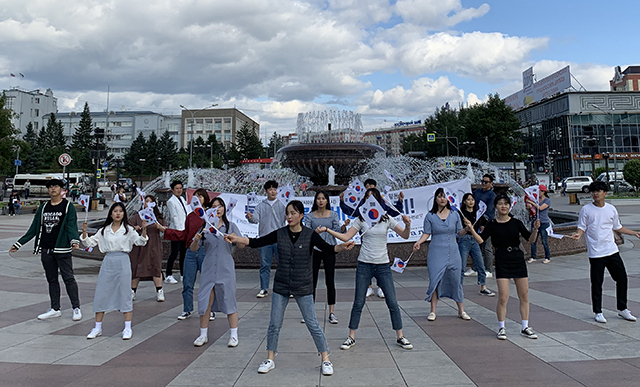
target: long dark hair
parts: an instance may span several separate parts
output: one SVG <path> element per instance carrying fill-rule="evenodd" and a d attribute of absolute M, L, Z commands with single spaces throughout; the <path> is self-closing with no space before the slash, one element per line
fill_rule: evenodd
<path fill-rule="evenodd" d="M 116 202 L 112 204 L 109 210 L 107 218 L 106 218 L 101 230 L 101 233 L 104 237 L 104 230 L 113 223 L 112 213 L 116 207 L 120 207 L 124 214 L 121 224 L 125 226 L 125 236 L 129 231 L 127 214 L 125 205 L 121 202 Z"/>
<path fill-rule="evenodd" d="M 445 193 L 444 192 L 444 188 L 440 187 L 435 191 L 432 209 L 431 208 L 430 212 L 435 214 L 438 212 L 438 208 L 437 197 L 441 195 L 446 197 Z M 451 210 L 451 206 L 449 200 L 447 199 L 446 205 L 445 207 L 450 210 Z"/>
<path fill-rule="evenodd" d="M 384 203 L 383 199 L 378 189 L 376 188 L 369 188 L 365 193 L 365 194 L 359 206 L 358 207 L 358 217 L 361 221 L 365 221 L 361 214 L 359 210 L 359 207 L 363 205 L 366 201 L 370 194 L 371 195 L 377 200 L 380 205 L 384 208 L 383 202 Z M 382 222 L 386 222 L 389 218 L 388 214 L 385 211 L 385 214 L 381 217 L 380 221 Z"/>
<path fill-rule="evenodd" d="M 210 203 L 211 201 L 208 192 L 203 188 L 199 188 L 194 191 L 193 196 L 195 196 L 200 195 L 204 197 L 204 203 L 201 203 L 204 209 L 205 208 L 206 209 L 210 207 Z"/>
<path fill-rule="evenodd" d="M 477 212 L 478 208 L 478 205 L 474 197 L 474 205 L 470 213 L 467 209 L 466 201 L 469 197 L 473 197 L 473 193 L 465 193 L 462 200 L 461 207 L 459 213 L 463 222 L 465 217 L 471 221 L 473 223 L 476 221 L 475 216 Z"/>
<path fill-rule="evenodd" d="M 226 228 L 228 234 L 229 230 L 229 222 L 226 213 L 226 205 L 223 199 L 219 197 L 215 197 L 211 202 L 211 207 L 213 207 L 213 203 L 216 201 L 223 207 L 224 211 L 223 215 L 222 216 L 222 220 Z"/>
<path fill-rule="evenodd" d="M 321 191 L 317 191 L 315 195 L 311 211 L 313 212 L 314 211 L 318 210 L 317 200 L 319 195 L 322 194 L 325 198 L 327 201 L 326 209 L 331 210 L 331 208 L 329 200 L 329 195 L 326 191 L 322 190 Z"/>
<path fill-rule="evenodd" d="M 164 220 L 164 218 L 162 214 L 159 210 L 157 205 L 153 207 L 153 211 L 155 216 L 157 220 Z M 145 200 L 148 198 L 150 198 L 152 202 L 156 202 L 156 200 L 155 196 L 149 194 L 145 196 Z"/>

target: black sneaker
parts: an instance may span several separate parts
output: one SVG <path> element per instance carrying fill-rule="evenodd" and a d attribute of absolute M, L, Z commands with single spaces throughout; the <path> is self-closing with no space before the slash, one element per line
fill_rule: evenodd
<path fill-rule="evenodd" d="M 191 317 L 191 312 L 183 312 L 179 317 L 178 315 L 178 320 L 185 320 Z"/>
<path fill-rule="evenodd" d="M 505 340 L 507 339 L 506 330 L 503 326 L 502 328 L 500 328 L 497 334 L 497 338 L 500 340 Z"/>
<path fill-rule="evenodd" d="M 532 329 L 533 328 L 527 327 L 521 331 L 521 335 L 531 339 L 537 339 L 538 337 Z"/>
<path fill-rule="evenodd" d="M 355 345 L 356 343 L 355 339 L 351 338 L 353 337 L 348 336 L 348 337 L 341 346 L 340 348 L 343 350 L 345 350 L 349 349 Z"/>
<path fill-rule="evenodd" d="M 495 295 L 496 294 L 487 288 L 480 290 L 480 294 L 483 295 L 490 297 L 494 297 Z"/>
<path fill-rule="evenodd" d="M 413 349 L 413 346 L 408 339 L 407 340 L 404 336 L 402 337 L 397 339 L 397 344 L 403 348 L 404 349 Z"/>

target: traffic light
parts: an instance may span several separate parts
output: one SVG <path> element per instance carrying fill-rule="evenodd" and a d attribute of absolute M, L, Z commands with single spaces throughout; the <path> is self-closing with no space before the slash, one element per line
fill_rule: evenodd
<path fill-rule="evenodd" d="M 105 129 L 101 128 L 95 128 L 94 131 L 94 135 L 96 139 L 96 140 L 100 141 L 104 139 L 105 135 Z"/>

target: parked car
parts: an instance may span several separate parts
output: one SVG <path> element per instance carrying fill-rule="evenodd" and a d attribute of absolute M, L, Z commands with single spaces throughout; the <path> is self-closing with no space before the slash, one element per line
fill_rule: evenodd
<path fill-rule="evenodd" d="M 593 181 L 590 176 L 575 176 L 566 178 L 566 192 L 580 192 L 589 193 L 589 186 Z"/>
<path fill-rule="evenodd" d="M 618 180 L 618 192 L 635 192 L 636 190 L 632 185 L 627 182 L 623 180 Z M 608 191 L 613 192 L 614 190 L 614 186 L 615 182 L 613 181 L 609 181 L 610 190 Z"/>
<path fill-rule="evenodd" d="M 624 180 L 624 175 L 622 171 L 617 172 L 617 174 L 613 171 L 609 171 L 608 175 L 609 175 L 608 179 L 611 181 L 616 179 L 619 180 Z M 604 172 L 598 176 L 596 180 L 601 181 L 606 181 L 607 179 L 607 174 L 608 173 Z"/>

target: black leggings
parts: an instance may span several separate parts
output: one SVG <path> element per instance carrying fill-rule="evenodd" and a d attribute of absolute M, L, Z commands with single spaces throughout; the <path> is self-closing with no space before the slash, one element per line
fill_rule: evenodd
<path fill-rule="evenodd" d="M 313 272 L 314 290 L 313 294 L 315 302 L 316 294 L 316 289 L 318 280 L 318 276 L 321 262 L 324 262 L 325 280 L 327 291 L 327 301 L 328 305 L 335 305 L 336 301 L 335 279 L 335 267 L 336 257 L 335 252 L 325 253 L 315 250 L 313 252 Z"/>

